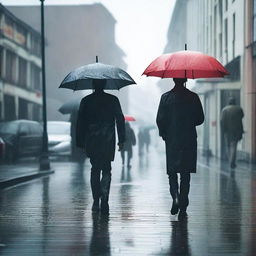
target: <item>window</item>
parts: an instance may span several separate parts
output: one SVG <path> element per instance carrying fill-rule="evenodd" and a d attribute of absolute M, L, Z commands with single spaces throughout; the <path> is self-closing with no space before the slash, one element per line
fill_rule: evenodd
<path fill-rule="evenodd" d="M 226 62 L 228 62 L 228 19 L 226 18 L 224 22 L 224 26 L 225 26 L 224 28 L 225 32 L 224 30 L 225 36 L 225 40 L 224 38 L 225 42 L 225 48 Z"/>
<path fill-rule="evenodd" d="M 35 64 L 31 63 L 31 86 L 32 88 L 37 90 L 41 90 L 41 69 L 37 66 Z"/>
<path fill-rule="evenodd" d="M 15 42 L 16 42 L 24 47 L 27 47 L 27 31 L 21 26 L 17 24 L 16 25 L 15 37 L 14 38 Z"/>
<path fill-rule="evenodd" d="M 32 34 L 31 35 L 31 52 L 36 55 L 39 56 L 41 55 L 41 41 L 40 37 L 36 36 Z"/>
<path fill-rule="evenodd" d="M 15 54 L 8 50 L 6 52 L 6 80 L 11 83 L 16 83 L 16 58 Z"/>
<path fill-rule="evenodd" d="M 19 70 L 18 75 L 19 73 L 18 80 L 18 84 L 22 87 L 27 87 L 27 61 L 24 59 L 20 57 L 19 58 Z"/>
<path fill-rule="evenodd" d="M 215 53 L 217 53 L 216 50 L 217 44 L 216 40 L 217 41 L 216 37 L 217 31 L 217 7 L 215 4 L 214 11 L 214 54 L 215 58 L 217 54 Z"/>
<path fill-rule="evenodd" d="M 3 29 L 3 32 L 5 36 L 11 39 L 14 39 L 14 23 L 10 18 L 5 15 L 5 21 Z"/>
<path fill-rule="evenodd" d="M 233 38 L 232 45 L 233 43 L 232 47 L 233 53 L 232 51 L 233 55 L 233 58 L 235 58 L 235 46 L 236 32 L 236 16 L 234 12 L 233 14 Z"/>
<path fill-rule="evenodd" d="M 225 10 L 228 11 L 228 0 L 225 0 Z"/>
<path fill-rule="evenodd" d="M 223 53 L 222 40 L 222 33 L 219 33 L 219 55 L 221 58 Z"/>
<path fill-rule="evenodd" d="M 25 100 L 21 98 L 19 98 L 18 113 L 18 119 L 29 119 L 28 116 L 28 101 Z"/>
<path fill-rule="evenodd" d="M 16 118 L 16 110 L 15 112 L 16 107 L 15 100 L 14 96 L 9 95 L 5 94 L 4 97 L 4 120 L 6 121 L 15 120 Z"/>
<path fill-rule="evenodd" d="M 253 40 L 255 43 L 256 39 L 256 0 L 254 0 L 253 5 Z"/>
<path fill-rule="evenodd" d="M 0 79 L 4 78 L 3 77 L 3 66 L 4 68 L 3 61 L 3 47 L 0 47 Z"/>

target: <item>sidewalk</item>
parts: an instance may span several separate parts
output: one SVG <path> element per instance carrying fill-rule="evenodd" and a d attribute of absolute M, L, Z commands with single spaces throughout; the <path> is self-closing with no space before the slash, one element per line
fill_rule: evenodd
<path fill-rule="evenodd" d="M 28 162 L 24 160 L 14 164 L 0 164 L 0 190 L 5 188 L 19 184 L 34 179 L 54 173 L 55 172 L 51 169 L 47 171 L 39 171 L 39 165 L 38 161 Z M 228 163 L 217 158 L 212 157 L 207 159 L 206 157 L 200 156 L 198 158 L 198 166 L 208 168 L 212 168 L 218 170 L 224 170 L 225 173 L 230 169 Z M 237 164 L 236 172 L 243 172 L 247 171 L 256 172 L 256 165 L 238 161 Z"/>
<path fill-rule="evenodd" d="M 36 161 L 32 162 L 19 162 L 15 164 L 1 164 L 0 167 L 0 189 L 2 189 L 19 184 L 20 183 L 26 182 L 33 179 L 48 175 L 54 173 L 54 171 L 53 170 L 41 171 L 39 169 L 39 163 Z"/>

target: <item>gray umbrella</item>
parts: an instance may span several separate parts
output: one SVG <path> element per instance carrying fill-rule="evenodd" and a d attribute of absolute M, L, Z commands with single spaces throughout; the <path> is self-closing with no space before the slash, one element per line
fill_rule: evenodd
<path fill-rule="evenodd" d="M 114 90 L 118 90 L 121 88 L 131 84 L 136 84 L 129 74 L 123 70 L 117 67 L 100 63 L 96 63 L 92 64 L 89 64 L 78 68 L 68 74 L 62 82 L 59 88 L 66 88 L 76 90 L 93 89 L 92 81 L 95 79 L 106 79 L 106 84 L 105 89 Z"/>
<path fill-rule="evenodd" d="M 74 111 L 76 110 L 78 111 L 81 99 L 82 98 L 78 98 L 73 100 L 72 100 L 63 104 L 58 110 L 61 114 L 70 114 Z"/>

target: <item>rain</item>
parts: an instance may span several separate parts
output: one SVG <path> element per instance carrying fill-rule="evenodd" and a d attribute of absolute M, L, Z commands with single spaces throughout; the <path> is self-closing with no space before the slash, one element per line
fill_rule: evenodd
<path fill-rule="evenodd" d="M 256 154 L 255 90 L 256 4 L 253 0 L 19 0 L 0 0 L 0 254 L 5 255 L 231 255 L 254 255 L 255 248 Z"/>

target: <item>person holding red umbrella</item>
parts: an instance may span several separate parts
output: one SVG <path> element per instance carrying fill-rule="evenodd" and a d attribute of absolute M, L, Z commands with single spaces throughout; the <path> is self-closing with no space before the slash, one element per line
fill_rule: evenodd
<path fill-rule="evenodd" d="M 169 188 L 173 201 L 171 210 L 171 214 L 176 215 L 179 211 L 178 219 L 183 221 L 187 216 L 187 208 L 189 204 L 190 176 L 191 173 L 196 173 L 197 151 L 197 138 L 196 127 L 204 122 L 204 114 L 200 100 L 197 94 L 192 92 L 185 87 L 187 78 L 198 78 L 221 77 L 229 74 L 227 70 L 214 58 L 203 53 L 185 50 L 183 51 L 162 55 L 155 59 L 146 69 L 143 74 L 150 76 L 155 76 L 163 78 L 173 78 L 175 85 L 171 91 L 164 93 L 161 97 L 156 120 L 159 130 L 159 134 L 165 142 L 166 148 L 167 173 L 169 177 Z M 178 182 L 178 172 L 180 175 L 180 186 Z"/>
<path fill-rule="evenodd" d="M 166 146 L 167 172 L 169 179 L 170 193 L 173 199 L 171 211 L 173 215 L 177 214 L 180 208 L 178 219 L 184 219 L 187 215 L 186 210 L 189 203 L 188 197 L 190 186 L 190 173 L 196 173 L 197 149 L 197 141 L 196 126 L 202 124 L 204 120 L 204 115 L 201 103 L 199 97 L 194 93 L 187 89 L 184 85 L 187 80 L 183 78 L 174 78 L 175 85 L 172 90 L 162 95 L 157 115 L 157 123 L 159 131 L 159 134 L 165 142 Z M 178 183 L 178 178 L 177 173 L 180 173 L 180 189 Z"/>

